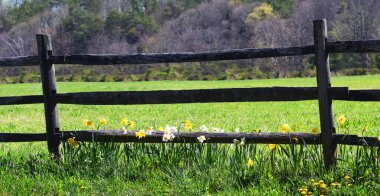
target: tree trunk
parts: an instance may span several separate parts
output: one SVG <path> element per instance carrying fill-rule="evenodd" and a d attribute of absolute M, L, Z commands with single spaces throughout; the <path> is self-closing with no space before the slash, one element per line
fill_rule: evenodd
<path fill-rule="evenodd" d="M 361 53 L 362 63 L 362 67 L 366 69 L 370 70 L 370 63 L 369 54 L 367 53 Z"/>

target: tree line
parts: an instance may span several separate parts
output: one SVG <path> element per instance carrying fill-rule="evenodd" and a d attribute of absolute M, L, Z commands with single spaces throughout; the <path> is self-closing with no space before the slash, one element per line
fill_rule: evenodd
<path fill-rule="evenodd" d="M 375 39 L 379 37 L 379 1 L 375 0 L 242 0 L 84 0 L 14 0 L 8 1 L 0 0 L 0 57 L 36 55 L 35 33 L 45 33 L 51 35 L 55 54 L 105 53 L 120 54 L 160 52 L 196 52 L 225 49 L 299 46 L 313 44 L 312 20 L 326 18 L 328 22 L 329 41 L 358 40 Z M 221 79 L 241 79 L 291 77 L 307 77 L 314 76 L 313 55 L 307 56 L 288 57 L 220 62 L 206 62 L 186 64 L 141 66 L 137 65 L 115 65 L 106 69 L 95 67 L 66 66 L 57 69 L 59 80 L 74 81 L 80 80 L 93 81 L 157 80 L 178 79 L 200 80 Z M 335 54 L 330 56 L 331 68 L 334 74 L 352 75 L 376 73 L 380 67 L 380 55 L 363 53 L 356 55 Z M 2 68 L 0 76 L 4 82 L 25 82 L 37 80 L 38 70 L 34 68 Z"/>

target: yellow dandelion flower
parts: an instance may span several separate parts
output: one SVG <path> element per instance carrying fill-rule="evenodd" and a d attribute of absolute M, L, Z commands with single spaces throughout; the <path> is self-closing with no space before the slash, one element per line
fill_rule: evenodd
<path fill-rule="evenodd" d="M 307 193 L 307 191 L 301 191 L 301 195 L 306 195 Z"/>
<path fill-rule="evenodd" d="M 277 150 L 278 148 L 279 147 L 275 144 L 268 144 L 268 148 L 271 150 Z"/>
<path fill-rule="evenodd" d="M 100 125 L 106 125 L 107 124 L 107 120 L 105 118 L 101 118 L 99 121 Z"/>
<path fill-rule="evenodd" d="M 186 120 L 185 123 L 185 127 L 188 129 L 192 129 L 192 125 L 193 126 L 190 120 Z"/>
<path fill-rule="evenodd" d="M 146 134 L 144 130 L 139 130 L 141 131 L 135 132 L 135 136 L 139 138 L 140 139 L 147 136 L 146 135 Z"/>
<path fill-rule="evenodd" d="M 130 121 L 129 124 L 129 125 L 132 129 L 135 125 L 135 122 L 134 121 Z"/>
<path fill-rule="evenodd" d="M 78 148 L 79 146 L 78 142 L 75 140 L 75 137 L 71 137 L 73 138 L 68 138 L 67 141 L 70 146 L 74 148 Z"/>
<path fill-rule="evenodd" d="M 91 127 L 92 126 L 94 126 L 93 122 L 89 120 L 83 120 L 83 125 Z"/>
<path fill-rule="evenodd" d="M 120 119 L 122 120 L 120 121 L 123 126 L 128 126 L 128 119 L 124 117 Z"/>
<path fill-rule="evenodd" d="M 253 161 L 250 157 L 247 162 L 248 163 L 246 163 L 248 168 L 252 167 L 254 164 L 254 162 Z"/>
<path fill-rule="evenodd" d="M 318 132 L 319 132 L 317 128 L 312 128 L 311 131 L 312 134 L 318 134 Z"/>
<path fill-rule="evenodd" d="M 307 188 L 302 188 L 298 189 L 299 192 L 306 191 L 307 191 Z"/>
<path fill-rule="evenodd" d="M 164 129 L 163 127 L 160 127 L 156 130 L 161 131 L 165 130 Z"/>
<path fill-rule="evenodd" d="M 345 116 L 342 115 L 338 117 L 338 121 L 341 125 L 342 124 L 346 122 L 346 120 Z"/>
<path fill-rule="evenodd" d="M 349 186 L 349 187 L 353 185 L 354 184 L 350 183 L 346 185 Z"/>
<path fill-rule="evenodd" d="M 288 133 L 290 129 L 290 126 L 287 124 L 283 124 L 281 127 L 282 132 L 284 133 Z"/>
<path fill-rule="evenodd" d="M 321 184 L 324 183 L 324 180 L 319 180 L 320 185 Z"/>
<path fill-rule="evenodd" d="M 311 178 L 313 179 L 310 179 L 311 182 L 315 182 L 315 179 Z"/>
<path fill-rule="evenodd" d="M 349 180 L 350 178 L 351 177 L 347 175 L 343 178 L 346 180 Z"/>
<path fill-rule="evenodd" d="M 327 185 L 325 183 L 321 183 L 319 187 L 323 189 L 325 189 Z"/>
<path fill-rule="evenodd" d="M 306 188 L 302 188 L 298 189 L 300 191 L 298 192 L 304 191 L 308 191 L 308 189 Z"/>
<path fill-rule="evenodd" d="M 362 130 L 363 132 L 367 132 L 368 131 L 368 127 L 369 126 L 365 125 Z"/>
<path fill-rule="evenodd" d="M 334 182 L 332 182 L 331 185 L 332 186 L 334 187 L 338 185 Z"/>

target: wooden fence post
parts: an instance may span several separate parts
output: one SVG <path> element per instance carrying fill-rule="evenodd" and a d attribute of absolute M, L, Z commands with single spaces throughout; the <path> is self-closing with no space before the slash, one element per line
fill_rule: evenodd
<path fill-rule="evenodd" d="M 314 34 L 315 52 L 315 61 L 317 73 L 318 100 L 319 102 L 320 125 L 321 129 L 321 138 L 323 150 L 324 162 L 326 168 L 329 168 L 335 164 L 335 159 L 336 145 L 333 141 L 333 133 L 335 133 L 334 120 L 332 108 L 332 99 L 330 94 L 329 96 L 329 89 L 331 88 L 330 75 L 329 58 L 328 53 L 326 49 L 327 35 L 327 29 L 326 20 L 325 19 L 321 20 L 317 20 L 313 21 Z"/>
<path fill-rule="evenodd" d="M 54 96 L 57 94 L 57 90 L 54 65 L 52 63 L 50 57 L 52 54 L 52 48 L 51 44 L 50 37 L 46 35 L 37 34 L 37 41 L 38 51 L 40 63 L 40 68 L 42 84 L 44 101 L 45 118 L 47 135 L 48 137 L 48 149 L 50 154 L 52 158 L 60 158 L 61 154 L 60 149 L 60 138 L 58 134 L 59 132 L 59 119 L 58 112 L 57 101 Z"/>

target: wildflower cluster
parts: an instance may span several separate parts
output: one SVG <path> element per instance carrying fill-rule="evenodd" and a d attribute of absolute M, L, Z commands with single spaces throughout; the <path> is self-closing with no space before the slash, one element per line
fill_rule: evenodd
<path fill-rule="evenodd" d="M 175 135 L 173 134 L 178 133 L 177 127 L 174 127 L 166 126 L 164 130 L 164 132 L 162 140 L 166 142 L 171 141 L 173 141 L 175 137 Z"/>
<path fill-rule="evenodd" d="M 239 145 L 245 145 L 245 138 L 240 139 L 242 140 L 234 139 L 233 142 L 234 144 Z"/>
<path fill-rule="evenodd" d="M 339 189 L 343 187 L 341 186 L 345 186 L 349 187 L 353 185 L 352 184 L 350 181 L 351 180 L 350 176 L 346 175 L 343 177 L 343 181 L 341 182 L 334 181 L 334 179 L 332 178 L 328 180 L 329 182 L 323 181 L 325 180 L 320 180 L 310 179 L 310 181 L 306 187 L 305 186 L 298 189 L 299 193 L 302 195 L 325 195 L 329 193 L 328 191 L 330 190 L 330 191 L 334 189 Z"/>

